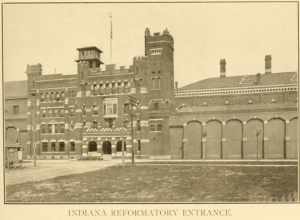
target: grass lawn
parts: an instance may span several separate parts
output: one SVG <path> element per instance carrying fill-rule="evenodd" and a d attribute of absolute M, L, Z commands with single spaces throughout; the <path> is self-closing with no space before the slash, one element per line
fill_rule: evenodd
<path fill-rule="evenodd" d="M 296 200 L 297 180 L 297 166 L 285 167 L 230 167 L 216 166 L 182 165 L 178 164 L 168 165 L 138 165 L 134 167 L 128 166 L 115 166 L 96 171 L 59 177 L 53 179 L 36 182 L 29 182 L 20 184 L 6 186 L 6 202 L 236 202 L 291 201 Z"/>

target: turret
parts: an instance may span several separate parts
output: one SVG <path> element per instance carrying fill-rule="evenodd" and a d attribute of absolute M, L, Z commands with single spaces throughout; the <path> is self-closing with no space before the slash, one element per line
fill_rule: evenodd
<path fill-rule="evenodd" d="M 82 68 L 95 69 L 100 68 L 101 64 L 103 64 L 103 62 L 101 60 L 101 55 L 102 51 L 96 47 L 94 46 L 90 47 L 88 47 L 78 48 L 78 58 L 76 61 L 78 64 L 78 73 L 82 72 Z"/>

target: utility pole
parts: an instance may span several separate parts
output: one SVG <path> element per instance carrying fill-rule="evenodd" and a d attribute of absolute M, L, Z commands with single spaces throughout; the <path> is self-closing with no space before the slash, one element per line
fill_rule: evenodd
<path fill-rule="evenodd" d="M 128 113 L 130 118 L 130 123 L 131 137 L 132 153 L 132 165 L 134 165 L 135 161 L 135 155 L 134 138 L 134 130 L 133 123 L 134 111 L 134 107 L 137 107 L 139 103 L 137 99 L 134 97 L 129 95 L 128 98 L 129 109 Z"/>
<path fill-rule="evenodd" d="M 113 30 L 112 27 L 113 29 L 112 20 L 112 13 L 109 14 L 110 22 L 110 62 L 112 65 L 112 46 L 113 34 Z"/>
<path fill-rule="evenodd" d="M 124 153 L 125 149 L 125 138 L 123 138 L 122 141 L 122 164 L 125 165 L 125 151 Z"/>
<path fill-rule="evenodd" d="M 130 112 L 130 116 L 131 132 L 131 136 L 132 152 L 132 165 L 133 167 L 135 163 L 134 159 L 135 155 L 134 157 L 135 152 L 134 145 L 134 135 L 133 120 L 133 103 L 131 103 Z"/>
<path fill-rule="evenodd" d="M 37 166 L 36 161 L 36 145 L 37 144 L 33 143 L 33 147 L 34 159 L 34 167 L 36 167 Z"/>

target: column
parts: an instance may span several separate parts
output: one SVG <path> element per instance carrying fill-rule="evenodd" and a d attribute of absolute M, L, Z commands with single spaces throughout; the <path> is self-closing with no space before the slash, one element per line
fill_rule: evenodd
<path fill-rule="evenodd" d="M 112 137 L 111 142 L 112 152 L 112 156 L 115 156 L 116 154 L 116 142 L 115 137 Z"/>
<path fill-rule="evenodd" d="M 223 159 L 223 144 L 226 140 L 227 139 L 222 136 L 224 135 L 223 132 L 224 130 L 226 125 L 226 121 L 224 121 L 222 122 L 222 126 L 221 130 L 222 128 L 221 133 L 221 144 L 220 155 L 220 159 Z"/>
<path fill-rule="evenodd" d="M 83 157 L 87 157 L 88 153 L 87 138 L 83 138 L 82 149 L 82 155 Z"/>
<path fill-rule="evenodd" d="M 103 142 L 101 138 L 99 136 L 97 139 L 97 152 L 99 156 L 103 154 L 102 150 L 102 146 Z"/>
<path fill-rule="evenodd" d="M 263 139 L 262 148 L 262 159 L 266 158 L 265 157 L 265 146 L 266 142 L 270 139 L 267 137 L 265 137 L 265 130 L 267 123 L 268 125 L 268 120 L 265 120 L 264 123 L 263 127 L 264 131 Z"/>
<path fill-rule="evenodd" d="M 132 137 L 128 136 L 126 138 L 126 149 L 127 153 L 131 154 L 132 152 L 131 138 Z"/>
<path fill-rule="evenodd" d="M 202 125 L 202 144 L 201 142 L 202 146 L 202 159 L 205 159 L 206 157 L 206 139 L 207 135 L 206 126 L 206 122 L 203 122 Z"/>

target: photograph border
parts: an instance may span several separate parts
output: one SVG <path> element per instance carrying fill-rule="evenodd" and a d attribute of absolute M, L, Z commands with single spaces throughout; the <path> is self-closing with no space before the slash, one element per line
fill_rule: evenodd
<path fill-rule="evenodd" d="M 6 202 L 5 171 L 5 157 L 4 153 L 5 135 L 5 113 L 4 109 L 5 105 L 4 77 L 4 24 L 5 14 L 4 5 L 29 5 L 27 4 L 45 5 L 80 4 L 179 4 L 229 4 L 261 4 L 259 3 L 270 4 L 278 3 L 287 4 L 296 4 L 297 8 L 297 45 L 298 49 L 297 58 L 298 62 L 297 69 L 298 78 L 297 82 L 298 90 L 298 95 L 297 112 L 299 116 L 300 105 L 299 104 L 299 95 L 300 91 L 299 86 L 299 72 L 300 66 L 299 57 L 300 53 L 299 48 L 299 1 L 296 0 L 292 1 L 287 1 L 111 1 L 113 2 L 105 1 L 86 1 L 88 2 L 80 1 L 62 1 L 58 2 L 52 1 L 38 2 L 32 1 L 16 2 L 1 2 L 1 23 L 2 37 L 1 41 L 2 49 L 1 53 L 2 55 L 2 98 L 3 102 L 2 107 L 3 108 L 2 115 L 3 122 L 2 133 L 3 137 L 2 141 L 3 161 L 3 203 L 6 205 L 79 205 L 96 204 L 103 205 L 107 204 L 122 205 L 143 204 L 147 205 L 156 204 L 272 204 L 300 204 L 300 169 L 299 165 L 300 157 L 300 153 L 299 140 L 300 132 L 298 132 L 298 139 L 297 148 L 298 152 L 297 173 L 297 194 L 298 196 L 297 201 L 291 202 L 278 202 L 274 201 L 268 202 L 204 202 Z M 298 122 L 298 128 L 299 126 L 299 120 Z"/>

